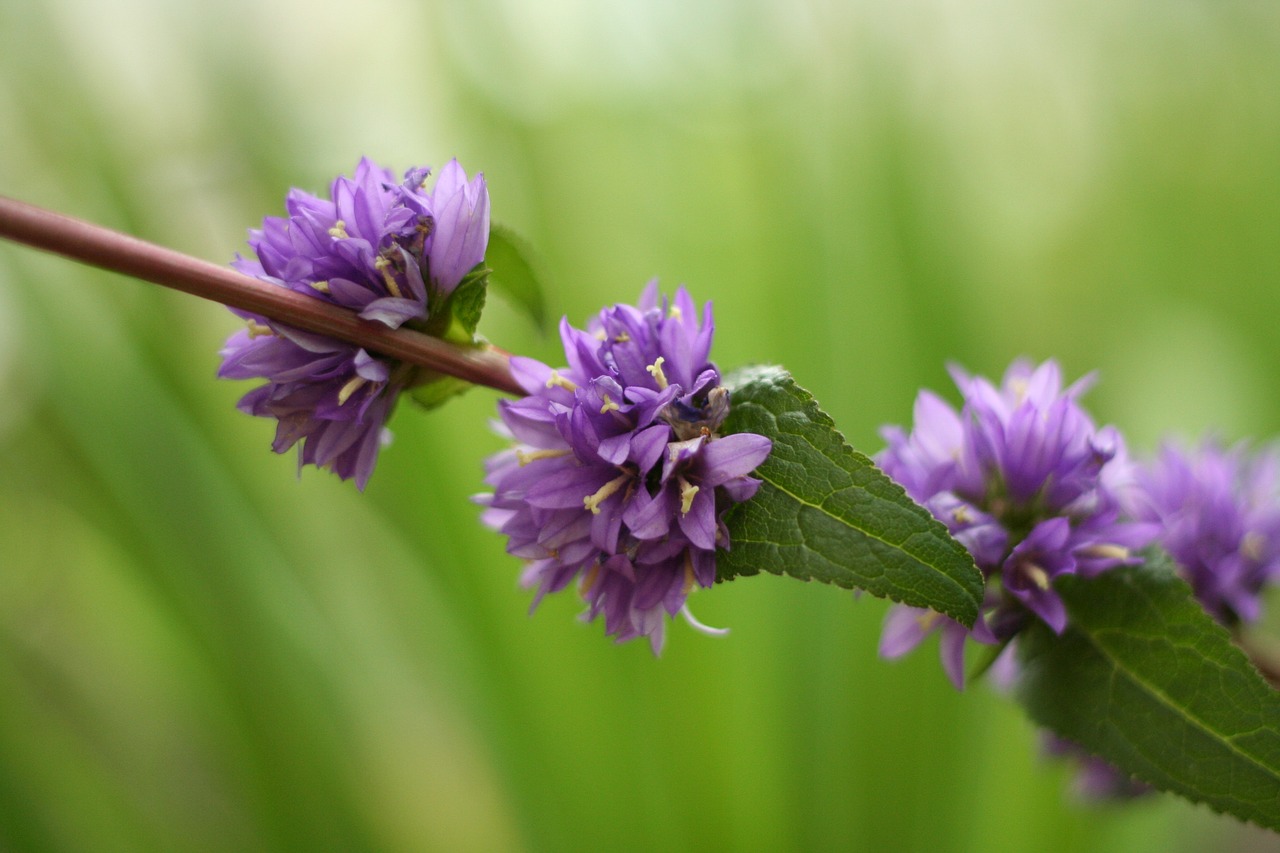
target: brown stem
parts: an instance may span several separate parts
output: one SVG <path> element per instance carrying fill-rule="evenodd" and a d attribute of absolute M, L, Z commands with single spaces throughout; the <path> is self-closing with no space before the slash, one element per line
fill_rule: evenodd
<path fill-rule="evenodd" d="M 349 310 L 259 280 L 224 267 L 171 250 L 95 224 L 0 196 L 0 236 L 81 262 L 171 288 L 260 315 L 311 332 L 331 336 L 392 358 L 516 395 L 524 394 L 510 373 L 508 357 L 493 349 L 468 349 L 407 329 L 391 329 L 379 323 L 363 320 Z"/>

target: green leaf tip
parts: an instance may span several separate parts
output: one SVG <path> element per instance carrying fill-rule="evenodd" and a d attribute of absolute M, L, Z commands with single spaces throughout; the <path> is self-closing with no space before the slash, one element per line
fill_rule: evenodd
<path fill-rule="evenodd" d="M 537 328 L 544 331 L 547 327 L 547 317 L 542 284 L 546 277 L 543 273 L 541 261 L 528 243 L 510 228 L 492 223 L 485 262 L 491 271 L 490 276 L 493 287 L 515 307 L 527 314 Z"/>
<path fill-rule="evenodd" d="M 732 549 L 717 554 L 717 574 L 720 581 L 763 571 L 855 589 L 913 606 L 931 608 L 969 626 L 977 619 L 985 583 L 969 554 L 929 512 L 908 497 L 902 487 L 883 474 L 867 456 L 852 449 L 810 393 L 795 383 L 788 372 L 774 365 L 744 368 L 727 379 L 732 404 L 723 431 L 760 433 L 774 441 L 771 455 L 752 475 L 764 481 L 756 497 L 731 509 L 726 516 Z"/>
<path fill-rule="evenodd" d="M 1018 692 L 1032 719 L 1146 783 L 1275 831 L 1280 831 L 1280 693 L 1270 687 L 1223 627 L 1204 611 L 1164 554 L 1156 554 L 1144 566 L 1116 568 L 1091 579 L 1065 575 L 1054 584 L 1067 606 L 1070 625 L 1060 637 L 1039 623 L 1018 640 L 1023 666 Z"/>

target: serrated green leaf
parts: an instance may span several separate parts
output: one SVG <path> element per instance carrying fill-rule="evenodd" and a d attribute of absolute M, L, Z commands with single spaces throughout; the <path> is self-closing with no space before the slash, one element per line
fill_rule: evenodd
<path fill-rule="evenodd" d="M 523 310 L 540 330 L 546 328 L 547 318 L 543 294 L 541 266 L 536 254 L 526 241 L 509 228 L 494 223 L 491 227 L 485 263 L 491 271 L 490 279 L 494 287 L 517 308 Z"/>
<path fill-rule="evenodd" d="M 764 571 L 861 590 L 915 606 L 932 608 L 970 626 L 977 616 L 984 582 L 968 552 L 922 507 L 914 502 L 864 455 L 853 450 L 813 398 L 780 367 L 756 367 L 730 376 L 731 406 L 725 432 L 754 432 L 773 439 L 773 451 L 753 475 L 764 481 L 758 494 L 726 514 L 732 548 L 716 557 L 719 581 Z"/>
<path fill-rule="evenodd" d="M 1115 569 L 1092 579 L 1064 576 L 1054 584 L 1067 606 L 1071 625 L 1060 637 L 1039 624 L 1018 639 L 1025 672 L 1018 691 L 1033 720 L 1154 786 L 1275 830 L 1280 830 L 1280 694 L 1271 689 L 1222 627 L 1197 604 L 1190 590 L 1160 554 L 1144 566 Z"/>

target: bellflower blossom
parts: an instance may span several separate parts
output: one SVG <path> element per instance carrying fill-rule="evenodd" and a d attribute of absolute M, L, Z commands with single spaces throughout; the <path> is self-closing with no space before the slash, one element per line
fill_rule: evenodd
<path fill-rule="evenodd" d="M 484 259 L 489 233 L 489 199 L 482 174 L 470 180 L 455 160 L 445 165 L 430 192 L 426 190 L 429 169 L 413 169 L 398 183 L 390 172 L 362 158 L 352 178 L 339 177 L 332 182 L 328 199 L 294 189 L 287 194 L 287 217 L 269 217 L 248 238 L 257 259 L 237 257 L 233 267 L 258 279 L 358 312 L 360 317 L 395 328 L 405 325 L 432 333 L 430 322 L 470 270 Z M 239 400 L 240 410 L 279 421 L 272 449 L 281 454 L 300 442 L 299 463 L 330 468 L 343 479 L 353 478 L 362 490 L 373 469 L 384 435 L 384 426 L 401 391 L 414 384 L 414 367 L 369 353 L 359 346 L 297 329 L 248 312 L 236 311 L 248 325 L 229 339 L 221 353 L 220 378 L 268 380 Z"/>
<path fill-rule="evenodd" d="M 1132 552 L 1150 542 L 1154 528 L 1122 519 L 1119 493 L 1131 475 L 1122 440 L 1114 427 L 1097 428 L 1077 400 L 1093 381 L 1091 375 L 1064 389 L 1058 364 L 1050 360 L 1038 366 L 1019 360 L 1008 369 L 1000 387 L 952 367 L 952 375 L 965 401 L 959 413 L 932 392 L 922 391 L 915 404 L 915 424 L 910 434 L 893 426 L 882 431 L 888 446 L 876 459 L 885 472 L 904 486 L 910 496 L 930 510 L 971 553 L 988 583 L 982 615 L 972 629 L 932 611 L 895 605 L 887 618 L 879 649 L 886 658 L 904 655 L 931 633 L 939 632 L 944 670 L 958 689 L 964 684 L 964 649 L 967 638 L 989 646 L 1007 643 L 1034 615 L 1060 634 L 1068 623 L 1064 604 L 1053 588 L 1054 579 L 1065 574 L 1093 575 L 1119 565 L 1139 562 Z"/>
<path fill-rule="evenodd" d="M 1260 618 L 1260 596 L 1266 584 L 1280 579 L 1280 458 L 1274 449 L 1251 454 L 1242 446 L 1226 449 L 1209 439 L 1196 450 L 1185 452 L 1171 445 L 1164 446 L 1156 458 L 1140 468 L 1133 500 L 1133 515 L 1160 524 L 1159 544 L 1174 558 L 1202 606 L 1221 623 L 1229 627 Z"/>
<path fill-rule="evenodd" d="M 604 309 L 582 331 L 562 320 L 560 331 L 568 366 L 555 370 L 531 358 L 512 358 L 512 372 L 529 396 L 500 404 L 501 428 L 517 445 L 489 458 L 486 481 L 495 491 L 476 499 L 486 506 L 483 522 L 509 537 L 507 552 L 529 561 L 521 582 L 538 590 L 534 603 L 575 581 L 587 605 L 586 620 L 603 615 L 607 634 L 623 641 L 646 635 L 656 655 L 664 642 L 665 618 L 681 612 L 694 626 L 708 631 L 690 616 L 685 601 L 694 587 L 709 587 L 715 580 L 715 550 L 731 545 L 721 515 L 731 504 L 752 498 L 761 482 L 749 476 L 773 447 L 766 437 L 745 433 L 720 436 L 717 431 L 729 410 L 729 395 L 714 364 L 708 361 L 714 327 L 710 302 L 699 312 L 683 286 L 671 301 L 659 298 L 656 282 L 646 287 L 638 306 L 618 305 Z"/>

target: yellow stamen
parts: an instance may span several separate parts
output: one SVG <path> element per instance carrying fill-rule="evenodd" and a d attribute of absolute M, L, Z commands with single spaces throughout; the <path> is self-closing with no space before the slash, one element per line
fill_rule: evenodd
<path fill-rule="evenodd" d="M 1022 571 L 1035 586 L 1042 590 L 1048 590 L 1050 587 L 1050 580 L 1049 576 L 1043 568 L 1033 563 L 1027 563 L 1022 566 Z"/>
<path fill-rule="evenodd" d="M 652 375 L 660 390 L 667 388 L 669 383 L 662 369 L 662 365 L 665 361 L 664 357 L 659 356 L 652 365 L 646 367 L 646 371 Z"/>
<path fill-rule="evenodd" d="M 934 626 L 942 617 L 938 612 L 930 610 L 919 616 L 916 620 L 922 631 L 926 631 L 931 630 Z"/>
<path fill-rule="evenodd" d="M 681 477 L 678 480 L 681 486 L 681 514 L 686 515 L 690 511 L 694 498 L 700 490 L 698 486 L 693 486 Z"/>
<path fill-rule="evenodd" d="M 545 386 L 548 389 L 556 387 L 572 392 L 577 390 L 577 385 L 571 381 L 561 376 L 558 372 L 553 370 Z"/>
<path fill-rule="evenodd" d="M 340 406 L 345 404 L 350 398 L 367 380 L 360 376 L 355 376 L 344 385 L 340 390 L 338 394 L 338 402 Z"/>
<path fill-rule="evenodd" d="M 309 283 L 312 288 L 319 292 L 328 294 L 330 291 L 330 286 L 328 281 L 317 281 Z"/>
<path fill-rule="evenodd" d="M 605 484 L 593 494 L 583 498 L 584 508 L 588 509 L 593 515 L 599 514 L 599 505 L 616 492 L 630 480 L 630 475 L 624 474 Z"/>
<path fill-rule="evenodd" d="M 334 225 L 334 226 L 328 229 L 328 234 L 335 239 L 346 239 L 350 237 L 346 230 L 345 222 L 342 220 L 337 220 Z"/>
<path fill-rule="evenodd" d="M 1240 551 L 1243 556 L 1252 561 L 1260 561 L 1262 558 L 1266 539 L 1256 532 L 1249 532 L 1241 539 Z"/>
<path fill-rule="evenodd" d="M 515 452 L 518 462 L 521 467 L 539 459 L 557 458 L 570 455 L 572 451 L 568 449 L 546 449 L 527 451 L 517 449 Z"/>
<path fill-rule="evenodd" d="M 404 298 L 391 270 L 391 262 L 386 258 L 380 256 L 375 262 L 375 268 L 381 272 L 385 285 L 393 297 L 398 298 Z"/>
<path fill-rule="evenodd" d="M 594 333 L 594 338 L 602 342 L 608 339 L 606 333 L 602 328 Z"/>
<path fill-rule="evenodd" d="M 610 411 L 620 410 L 620 405 L 613 401 L 611 399 L 607 393 L 602 395 L 604 402 L 600 410 L 600 414 L 605 414 Z"/>
<path fill-rule="evenodd" d="M 1016 403 L 1020 404 L 1025 400 L 1029 387 L 1025 379 L 1018 378 L 1012 380 L 1010 384 L 1014 394 Z"/>
<path fill-rule="evenodd" d="M 585 597 L 590 591 L 597 581 L 600 573 L 600 563 L 597 562 L 592 565 L 583 579 L 580 585 L 580 593 Z"/>
<path fill-rule="evenodd" d="M 614 343 L 626 343 L 631 341 L 629 334 L 624 331 L 620 333 L 614 337 Z"/>
<path fill-rule="evenodd" d="M 678 321 L 682 320 L 682 311 L 676 304 L 669 304 L 668 311 L 669 317 Z"/>
<path fill-rule="evenodd" d="M 969 512 L 969 508 L 965 506 L 958 506 L 952 513 L 954 521 L 958 524 L 964 525 L 973 522 L 973 515 Z"/>
<path fill-rule="evenodd" d="M 682 595 L 687 596 L 696 583 L 696 579 L 693 567 L 691 554 L 686 549 L 684 571 L 684 577 L 682 585 Z"/>
<path fill-rule="evenodd" d="M 248 333 L 250 338 L 256 338 L 262 336 L 273 335 L 274 331 L 267 325 L 259 323 L 254 320 L 247 320 Z"/>
<path fill-rule="evenodd" d="M 1088 558 L 1101 559 L 1112 559 L 1125 560 L 1130 558 L 1131 552 L 1128 548 L 1115 544 L 1103 543 L 1090 546 L 1081 550 L 1080 554 Z"/>

